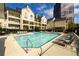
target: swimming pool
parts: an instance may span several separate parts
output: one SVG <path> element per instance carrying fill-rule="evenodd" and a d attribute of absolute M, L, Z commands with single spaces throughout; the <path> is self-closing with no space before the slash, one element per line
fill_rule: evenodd
<path fill-rule="evenodd" d="M 33 34 L 26 35 L 18 36 L 16 38 L 17 43 L 23 48 L 27 48 L 25 47 L 32 48 L 39 48 L 48 42 L 59 36 L 61 34 L 56 33 L 52 33 L 44 32 L 33 32 Z"/>

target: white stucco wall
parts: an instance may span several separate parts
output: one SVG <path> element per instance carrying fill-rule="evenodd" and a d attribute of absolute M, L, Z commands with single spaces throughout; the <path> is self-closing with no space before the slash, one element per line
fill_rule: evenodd
<path fill-rule="evenodd" d="M 22 9 L 21 14 L 22 12 L 22 19 L 25 19 L 30 21 L 34 21 L 34 14 L 28 6 L 27 7 Z M 31 16 L 32 16 L 32 17 L 31 18 Z"/>

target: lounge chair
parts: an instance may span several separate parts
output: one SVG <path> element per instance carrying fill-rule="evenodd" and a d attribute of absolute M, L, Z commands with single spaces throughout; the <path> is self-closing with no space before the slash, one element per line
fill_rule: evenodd
<path fill-rule="evenodd" d="M 54 43 L 65 47 L 66 45 L 61 41 L 54 41 L 51 43 Z"/>
<path fill-rule="evenodd" d="M 68 34 L 64 40 L 62 41 L 67 44 L 71 44 L 75 38 L 74 34 L 70 33 L 72 34 Z"/>
<path fill-rule="evenodd" d="M 70 33 L 64 37 L 62 37 L 52 42 L 63 46 L 65 46 L 70 45 L 73 41 L 75 37 L 74 38 L 73 34 Z"/>
<path fill-rule="evenodd" d="M 53 41 L 51 42 L 62 46 L 66 46 L 64 42 L 63 43 L 64 39 L 63 41 L 64 37 L 59 37 L 61 38 L 54 40 L 56 41 Z"/>

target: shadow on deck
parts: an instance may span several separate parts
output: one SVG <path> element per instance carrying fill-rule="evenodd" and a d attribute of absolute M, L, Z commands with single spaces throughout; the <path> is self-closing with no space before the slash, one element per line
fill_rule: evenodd
<path fill-rule="evenodd" d="M 7 38 L 0 38 L 0 56 L 4 56 L 5 52 L 5 48 L 4 43 L 5 45 L 5 39 Z"/>

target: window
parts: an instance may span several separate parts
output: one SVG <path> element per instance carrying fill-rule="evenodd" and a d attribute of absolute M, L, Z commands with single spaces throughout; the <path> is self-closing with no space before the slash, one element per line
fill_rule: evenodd
<path fill-rule="evenodd" d="M 24 31 L 25 30 L 28 30 L 28 26 L 23 26 Z"/>
<path fill-rule="evenodd" d="M 28 24 L 28 21 L 23 20 L 24 25 L 25 24 Z"/>
<path fill-rule="evenodd" d="M 10 24 L 7 25 L 13 29 L 20 29 L 20 25 Z"/>
<path fill-rule="evenodd" d="M 73 13 L 73 11 L 71 10 L 69 10 L 69 13 Z"/>
<path fill-rule="evenodd" d="M 30 18 L 33 19 L 33 15 L 30 15 Z"/>
<path fill-rule="evenodd" d="M 20 20 L 11 18 L 9 18 L 9 21 L 11 21 L 15 22 L 20 23 Z"/>
<path fill-rule="evenodd" d="M 33 22 L 30 22 L 31 25 L 33 25 Z"/>
<path fill-rule="evenodd" d="M 33 16 L 34 15 L 30 15 L 31 19 Z"/>
<path fill-rule="evenodd" d="M 26 17 L 24 18 L 28 18 L 28 16 L 26 12 L 24 16 Z"/>
<path fill-rule="evenodd" d="M 33 29 L 33 26 L 30 26 L 30 29 Z"/>

